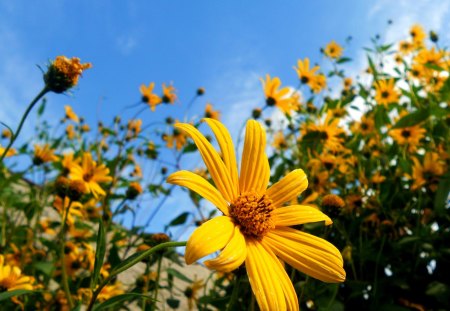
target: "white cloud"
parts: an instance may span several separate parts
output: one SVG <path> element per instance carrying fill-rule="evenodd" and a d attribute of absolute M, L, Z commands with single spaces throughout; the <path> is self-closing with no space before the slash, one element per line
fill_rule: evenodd
<path fill-rule="evenodd" d="M 116 39 L 116 43 L 117 47 L 121 53 L 125 54 L 129 54 L 130 53 L 135 49 L 137 45 L 137 41 L 135 37 L 130 35 L 122 35 L 124 36 L 120 36 Z"/>

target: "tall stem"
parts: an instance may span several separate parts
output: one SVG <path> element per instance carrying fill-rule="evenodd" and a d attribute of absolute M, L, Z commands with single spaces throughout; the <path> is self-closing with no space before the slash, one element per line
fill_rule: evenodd
<path fill-rule="evenodd" d="M 17 129 L 16 130 L 13 134 L 11 138 L 9 143 L 0 157 L 0 162 L 3 162 L 3 160 L 11 147 L 17 138 L 28 115 L 36 103 L 48 92 L 49 92 L 49 90 L 46 85 L 41 91 L 32 101 L 29 105 L 22 118 Z"/>
<path fill-rule="evenodd" d="M 72 309 L 74 305 L 73 306 L 73 301 L 71 295 L 70 289 L 68 281 L 66 268 L 65 263 L 65 235 L 67 218 L 69 213 L 71 202 L 71 200 L 69 200 L 69 204 L 66 211 L 64 208 L 64 203 L 63 206 L 63 222 L 60 235 L 60 259 L 61 269 L 62 279 L 62 283 L 70 309 Z"/>

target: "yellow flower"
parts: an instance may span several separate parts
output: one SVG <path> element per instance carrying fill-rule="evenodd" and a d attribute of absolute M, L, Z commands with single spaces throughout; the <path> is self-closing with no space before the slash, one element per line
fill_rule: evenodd
<path fill-rule="evenodd" d="M 161 98 L 157 95 L 153 93 L 153 91 L 155 84 L 153 81 L 152 84 L 151 82 L 147 88 L 145 85 L 141 85 L 140 90 L 142 97 L 142 101 L 148 104 L 153 112 L 154 111 L 155 111 L 156 106 L 162 102 Z"/>
<path fill-rule="evenodd" d="M 81 64 L 79 58 L 74 57 L 70 59 L 64 56 L 57 56 L 55 60 L 51 63 L 48 69 L 47 73 L 45 73 L 44 78 L 46 85 L 50 90 L 56 93 L 62 93 L 75 86 L 78 82 L 79 77 L 83 71 L 92 67 L 92 64 L 88 63 Z"/>
<path fill-rule="evenodd" d="M 122 288 L 122 284 L 118 281 L 116 281 L 116 283 L 111 285 L 107 285 L 103 288 L 99 294 L 97 299 L 100 301 L 104 301 L 109 299 L 115 296 L 120 295 L 124 293 L 124 291 Z"/>
<path fill-rule="evenodd" d="M 413 48 L 413 46 L 411 42 L 407 41 L 400 41 L 398 47 L 399 52 L 404 55 L 406 55 L 412 52 Z"/>
<path fill-rule="evenodd" d="M 5 260 L 3 255 L 0 255 L 0 292 L 17 290 L 20 289 L 29 290 L 33 290 L 33 286 L 32 284 L 34 280 L 32 277 L 23 275 L 21 269 L 17 266 L 5 264 Z"/>
<path fill-rule="evenodd" d="M 177 97 L 175 93 L 176 92 L 175 88 L 171 85 L 166 86 L 163 82 L 162 86 L 163 90 L 162 102 L 165 103 L 169 103 L 173 104 L 176 101 Z"/>
<path fill-rule="evenodd" d="M 361 118 L 360 122 L 354 123 L 352 127 L 351 128 L 353 133 L 356 134 L 360 133 L 364 136 L 370 135 L 374 133 L 375 128 L 375 124 L 374 120 L 372 116 L 368 116 L 364 115 Z"/>
<path fill-rule="evenodd" d="M 192 286 L 189 286 L 185 289 L 184 294 L 188 301 L 188 306 L 189 310 L 194 310 L 194 306 L 195 308 L 198 300 L 198 294 L 200 290 L 204 287 L 204 284 L 202 280 L 194 280 L 192 284 Z"/>
<path fill-rule="evenodd" d="M 400 93 L 396 90 L 395 86 L 395 82 L 393 78 L 388 80 L 383 80 L 377 81 L 379 82 L 375 84 L 375 88 L 376 92 L 375 99 L 378 104 L 382 104 L 386 106 L 391 103 L 393 103 L 398 102 L 400 95 Z"/>
<path fill-rule="evenodd" d="M 433 191 L 437 190 L 439 178 L 438 177 L 444 174 L 446 168 L 445 161 L 442 160 L 437 153 L 433 152 L 428 152 L 424 155 L 423 164 L 415 157 L 412 158 L 414 163 L 413 167 L 412 174 L 413 183 L 410 190 L 416 190 L 428 184 L 430 189 Z"/>
<path fill-rule="evenodd" d="M 426 129 L 422 128 L 418 125 L 413 126 L 389 130 L 389 135 L 400 145 L 408 145 L 408 150 L 413 153 L 416 149 L 416 148 L 420 143 L 420 141 L 424 136 L 426 132 Z"/>
<path fill-rule="evenodd" d="M 305 123 L 306 129 L 303 134 L 312 133 L 316 133 L 320 141 L 322 141 L 325 146 L 328 150 L 334 151 L 338 151 L 343 149 L 342 142 L 343 144 L 344 140 L 342 136 L 346 134 L 343 129 L 339 126 L 340 118 L 334 118 L 331 110 L 329 110 L 324 120 L 318 124 L 312 124 L 306 125 Z"/>
<path fill-rule="evenodd" d="M 65 132 L 67 137 L 69 140 L 73 140 L 74 139 L 76 134 L 74 128 L 73 124 L 69 124 L 66 128 Z"/>
<path fill-rule="evenodd" d="M 297 72 L 298 76 L 298 77 L 302 84 L 309 84 L 313 78 L 315 74 L 319 69 L 319 66 L 314 66 L 314 67 L 310 69 L 310 62 L 309 58 L 305 58 L 302 62 L 302 60 L 298 60 L 297 65 L 298 66 L 293 69 Z"/>
<path fill-rule="evenodd" d="M 96 198 L 100 195 L 102 196 L 106 194 L 99 184 L 99 183 L 108 182 L 112 181 L 112 177 L 108 176 L 109 170 L 104 164 L 98 165 L 92 158 L 91 154 L 86 152 L 83 155 L 81 166 L 75 163 L 73 163 L 70 169 L 70 178 L 74 180 L 80 180 L 84 181 L 87 188 Z"/>
<path fill-rule="evenodd" d="M 2 131 L 1 138 L 10 138 L 12 137 L 12 133 L 9 129 L 5 129 Z"/>
<path fill-rule="evenodd" d="M 293 108 L 293 103 L 292 98 L 288 95 L 290 92 L 289 88 L 287 87 L 280 89 L 281 83 L 280 79 L 277 76 L 271 79 L 270 75 L 266 74 L 266 80 L 260 79 L 262 83 L 265 95 L 266 101 L 267 106 L 276 106 L 285 113 L 289 114 Z"/>
<path fill-rule="evenodd" d="M 176 120 L 175 122 L 175 127 L 173 130 L 172 135 L 170 135 L 164 134 L 162 137 L 165 142 L 166 140 L 166 146 L 171 149 L 175 147 L 176 147 L 177 150 L 181 150 L 186 143 L 186 136 L 182 131 L 178 130 L 176 125 L 180 123 Z"/>
<path fill-rule="evenodd" d="M 324 54 L 328 57 L 334 59 L 341 57 L 343 50 L 343 48 L 333 40 L 329 43 L 327 45 L 324 50 Z"/>
<path fill-rule="evenodd" d="M 318 93 L 322 91 L 325 87 L 326 89 L 326 79 L 325 75 L 321 74 L 316 74 L 318 75 L 313 76 L 309 84 L 308 84 L 314 93 Z"/>
<path fill-rule="evenodd" d="M 137 137 L 141 131 L 142 121 L 141 119 L 134 119 L 136 120 L 132 120 L 128 121 L 128 125 L 127 126 L 128 130 L 127 137 L 129 139 L 133 137 Z"/>
<path fill-rule="evenodd" d="M 51 149 L 49 144 L 45 144 L 44 146 L 36 145 L 34 145 L 34 154 L 33 163 L 36 165 L 40 165 L 44 163 L 51 162 L 58 160 L 58 158 L 54 153 L 54 149 Z"/>
<path fill-rule="evenodd" d="M 275 149 L 280 150 L 284 150 L 288 147 L 283 131 L 278 131 L 274 136 L 273 142 L 272 145 Z"/>
<path fill-rule="evenodd" d="M 410 30 L 410 34 L 413 40 L 415 47 L 419 47 L 423 46 L 423 42 L 426 37 L 426 34 L 424 30 L 421 25 L 417 24 L 416 24 L 412 26 Z"/>
<path fill-rule="evenodd" d="M 246 269 L 252 289 L 261 310 L 299 310 L 298 299 L 294 288 L 283 266 L 283 261 L 313 277 L 326 282 L 343 282 L 346 278 L 341 254 L 333 245 L 324 240 L 289 227 L 311 222 L 325 221 L 326 225 L 332 224 L 331 219 L 318 210 L 311 207 L 299 205 L 283 206 L 308 187 L 307 177 L 301 169 L 294 170 L 278 182 L 267 188 L 270 176 L 270 168 L 265 150 L 266 144 L 266 134 L 263 127 L 256 121 L 250 119 L 247 123 L 240 175 L 239 177 L 234 148 L 229 132 L 221 123 L 211 119 L 205 119 L 215 135 L 221 152 L 221 156 L 202 134 L 190 124 L 176 124 L 177 128 L 186 132 L 195 142 L 214 182 L 215 187 L 201 177 L 189 171 L 181 171 L 171 174 L 166 181 L 170 183 L 186 187 L 213 203 L 223 214 L 204 223 L 194 231 L 187 243 L 185 258 L 187 264 L 191 264 L 203 257 L 221 251 L 218 257 L 205 261 L 205 266 L 225 273 L 234 270 L 245 262 Z"/>
<path fill-rule="evenodd" d="M 72 120 L 77 123 L 79 123 L 79 118 L 76 113 L 72 110 L 71 106 L 67 105 L 65 107 L 64 105 L 65 111 L 65 117 L 68 119 Z"/>
<path fill-rule="evenodd" d="M 208 103 L 207 102 L 205 109 L 204 117 L 205 116 L 207 118 L 211 118 L 220 121 L 220 112 L 216 110 L 213 110 L 213 108 L 212 104 Z"/>
<path fill-rule="evenodd" d="M 14 156 L 17 152 L 14 148 L 10 148 L 6 154 L 5 157 L 9 157 Z M 5 148 L 0 145 L 0 157 L 3 154 L 6 148 Z"/>

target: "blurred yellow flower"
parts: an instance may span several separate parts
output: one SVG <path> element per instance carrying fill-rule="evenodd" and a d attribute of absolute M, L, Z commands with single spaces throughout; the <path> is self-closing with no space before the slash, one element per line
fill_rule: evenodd
<path fill-rule="evenodd" d="M 375 99 L 378 104 L 381 104 L 387 106 L 388 104 L 398 102 L 400 95 L 398 91 L 395 87 L 395 83 L 394 79 L 391 79 L 387 80 L 380 80 L 375 83 L 375 91 L 376 89 Z"/>
<path fill-rule="evenodd" d="M 162 87 L 163 91 L 162 100 L 163 103 L 168 103 L 172 104 L 176 101 L 177 97 L 175 93 L 176 91 L 176 89 L 172 86 L 174 85 L 170 85 L 166 86 L 163 82 Z"/>
<path fill-rule="evenodd" d="M 426 129 L 420 127 L 420 125 L 415 125 L 415 126 L 393 129 L 389 131 L 389 135 L 400 145 L 407 145 L 409 152 L 414 152 L 420 143 L 420 141 L 424 136 L 426 132 Z"/>
<path fill-rule="evenodd" d="M 106 194 L 99 184 L 100 183 L 108 182 L 112 181 L 112 177 L 108 176 L 109 174 L 109 170 L 104 164 L 98 165 L 92 158 L 91 154 L 87 152 L 83 154 L 81 166 L 76 163 L 72 163 L 70 170 L 70 178 L 74 180 L 79 180 L 84 181 L 87 188 L 96 198 L 100 195 L 102 196 Z"/>
<path fill-rule="evenodd" d="M 56 161 L 58 160 L 58 158 L 54 153 L 55 150 L 51 148 L 49 144 L 46 144 L 42 146 L 38 145 L 34 145 L 34 152 L 33 163 L 36 165 L 40 165 L 44 163 Z"/>
<path fill-rule="evenodd" d="M 147 88 L 144 84 L 140 86 L 140 90 L 142 97 L 142 101 L 148 104 L 153 112 L 154 111 L 155 111 L 156 106 L 162 102 L 161 98 L 157 95 L 153 93 L 153 91 L 155 84 L 154 82 L 150 83 L 148 87 Z"/>
<path fill-rule="evenodd" d="M 18 266 L 10 265 L 5 263 L 5 259 L 3 255 L 0 255 L 0 292 L 17 290 L 20 289 L 29 290 L 33 290 L 33 284 L 34 280 L 32 277 L 23 275 L 21 270 Z"/>
<path fill-rule="evenodd" d="M 334 59 L 341 57 L 343 50 L 343 48 L 337 43 L 334 40 L 327 44 L 327 45 L 324 50 L 324 54 L 328 57 Z"/>
<path fill-rule="evenodd" d="M 261 310 L 299 310 L 299 305 L 296 292 L 282 264 L 283 260 L 297 269 L 313 277 L 326 282 L 343 282 L 346 278 L 341 254 L 333 245 L 324 240 L 289 227 L 311 222 L 325 221 L 326 226 L 332 223 L 331 219 L 317 209 L 304 205 L 283 206 L 296 197 L 309 186 L 306 176 L 300 168 L 293 171 L 267 189 L 270 176 L 270 167 L 265 153 L 266 141 L 266 133 L 261 125 L 252 119 L 247 122 L 240 177 L 238 173 L 234 147 L 229 132 L 221 123 L 211 119 L 205 119 L 215 135 L 221 151 L 221 156 L 202 134 L 194 127 L 188 124 L 176 124 L 176 128 L 186 132 L 195 142 L 214 182 L 215 187 L 201 177 L 189 171 L 181 171 L 171 174 L 166 181 L 170 183 L 186 187 L 213 203 L 223 214 L 204 223 L 194 231 L 187 243 L 185 258 L 187 264 L 191 264 L 201 258 L 221 250 L 218 257 L 205 261 L 205 265 L 211 269 L 228 272 L 236 269 L 245 262 L 247 272 L 253 292 Z"/>
<path fill-rule="evenodd" d="M 298 66 L 293 68 L 297 73 L 298 77 L 302 84 L 309 84 L 312 80 L 315 75 L 315 73 L 319 70 L 319 66 L 314 66 L 314 67 L 310 69 L 310 62 L 309 58 L 305 58 L 302 62 L 302 60 L 298 60 L 297 65 Z"/>
<path fill-rule="evenodd" d="M 205 111 L 204 116 L 207 118 L 211 118 L 220 121 L 220 112 L 216 110 L 213 109 L 213 105 L 209 103 L 207 103 L 205 109 Z"/>
<path fill-rule="evenodd" d="M 446 169 L 445 161 L 442 160 L 437 153 L 433 152 L 427 152 L 424 157 L 422 163 L 415 157 L 412 158 L 414 164 L 412 171 L 412 176 L 413 183 L 410 190 L 416 190 L 428 184 L 429 188 L 433 191 L 436 191 L 438 186 L 439 177 L 445 173 Z"/>
<path fill-rule="evenodd" d="M 72 120 L 77 123 L 79 123 L 79 118 L 76 113 L 72 110 L 71 106 L 67 105 L 65 107 L 64 105 L 65 111 L 65 117 L 68 119 Z"/>
<path fill-rule="evenodd" d="M 280 89 L 281 83 L 280 79 L 277 77 L 272 78 L 267 73 L 266 80 L 260 79 L 262 83 L 265 95 L 266 101 L 267 106 L 276 106 L 285 113 L 290 114 L 293 109 L 293 101 L 289 94 L 291 92 L 289 88 L 285 87 Z"/>
<path fill-rule="evenodd" d="M 14 148 L 10 148 L 6 154 L 5 157 L 9 157 L 13 156 L 17 154 L 17 152 Z M 5 148 L 0 145 L 0 156 L 4 153 L 6 148 Z"/>

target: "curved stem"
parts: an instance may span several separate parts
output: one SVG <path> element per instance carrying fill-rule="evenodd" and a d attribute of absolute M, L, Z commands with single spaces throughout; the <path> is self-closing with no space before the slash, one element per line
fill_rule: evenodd
<path fill-rule="evenodd" d="M 22 118 L 17 129 L 13 134 L 11 138 L 9 143 L 0 157 L 0 162 L 2 162 L 9 150 L 10 149 L 17 138 L 28 115 L 36 103 L 48 92 L 49 92 L 49 90 L 46 85 L 41 91 L 32 101 L 29 105 Z"/>
<path fill-rule="evenodd" d="M 187 242 L 183 241 L 184 242 L 168 242 L 160 244 L 148 250 L 133 255 L 129 257 L 121 263 L 118 267 L 113 270 L 110 274 L 97 288 L 93 293 L 88 307 L 85 311 L 91 311 L 99 294 L 106 285 L 119 274 L 124 271 L 130 268 L 144 259 L 148 257 L 154 253 L 159 251 L 165 248 L 171 247 L 175 247 L 186 246 Z"/>

